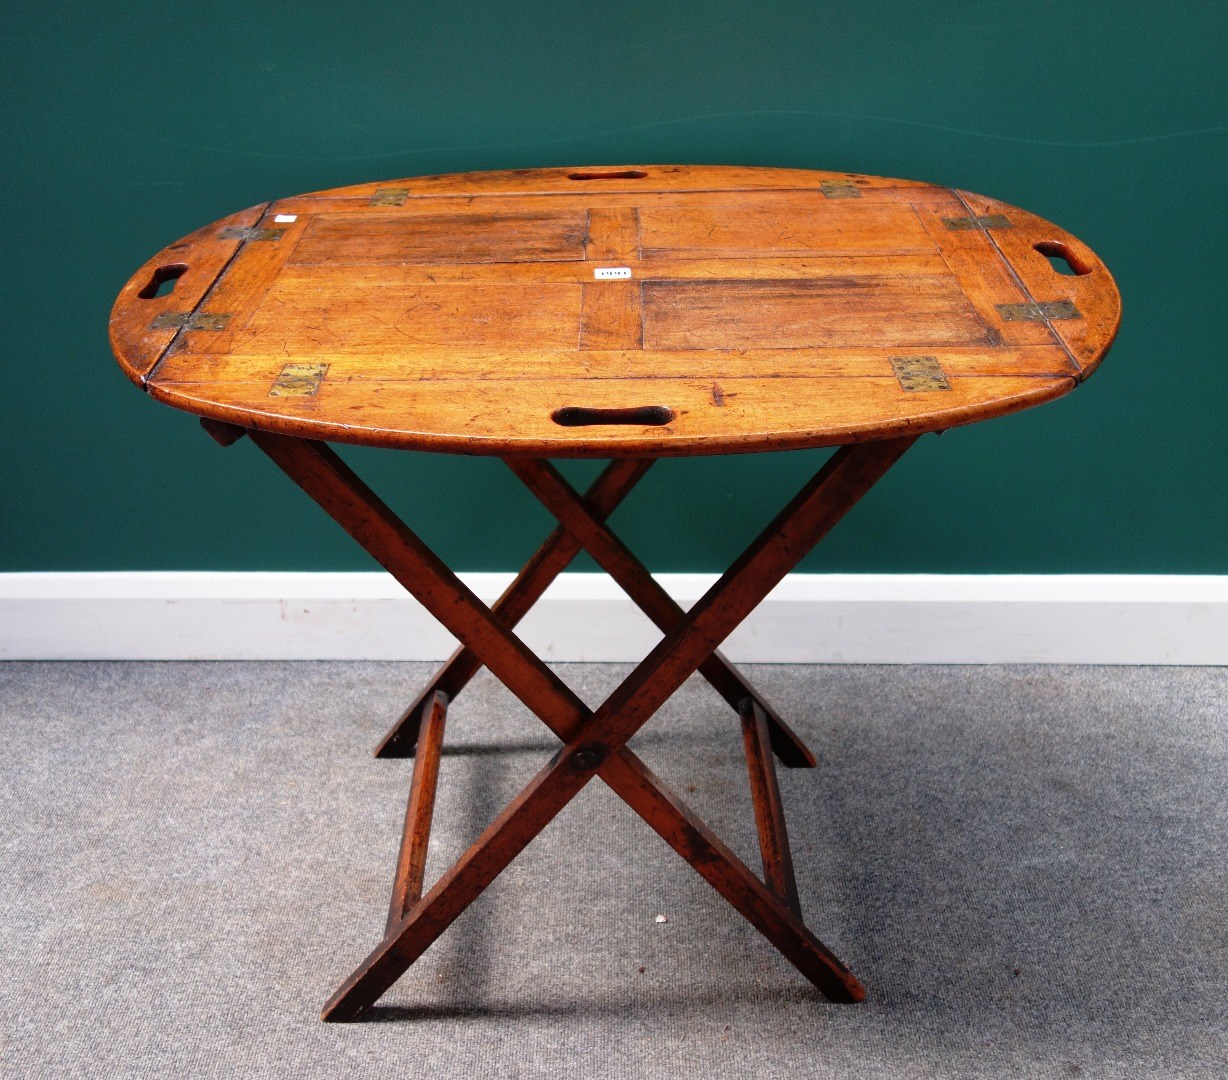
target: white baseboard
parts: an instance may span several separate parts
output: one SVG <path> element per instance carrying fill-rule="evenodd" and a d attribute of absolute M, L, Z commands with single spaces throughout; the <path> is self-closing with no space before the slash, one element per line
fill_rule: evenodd
<path fill-rule="evenodd" d="M 1074 575 L 794 575 L 785 580 L 722 647 L 735 661 L 789 663 L 981 663 L 1228 664 L 1228 576 Z M 320 659 L 439 660 L 456 644 L 423 609 L 383 573 L 122 572 L 0 574 L 0 659 Z M 639 661 L 660 636 L 611 581 L 602 574 L 564 574 L 517 631 L 537 651 L 551 661 Z M 712 574 L 662 574 L 657 579 L 686 608 L 716 579 Z M 461 575 L 481 598 L 493 601 L 512 575 L 475 573 Z"/>

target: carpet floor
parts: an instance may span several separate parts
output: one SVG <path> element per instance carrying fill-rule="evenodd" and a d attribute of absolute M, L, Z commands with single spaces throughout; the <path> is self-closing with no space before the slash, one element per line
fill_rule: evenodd
<path fill-rule="evenodd" d="M 0 665 L 0 724 L 9 749 L 0 761 L 0 1073 L 17 1077 L 249 1078 L 722 1077 L 1206 1077 L 1228 1077 L 1228 668 L 769 666 L 753 668 L 754 681 L 817 751 L 818 769 L 780 771 L 807 923 L 868 985 L 865 1004 L 831 1006 L 606 788 L 591 783 L 359 1024 L 323 1025 L 318 1008 L 380 937 L 411 766 L 369 757 L 371 746 L 432 669 L 426 664 L 357 663 L 11 663 Z M 553 736 L 485 672 L 457 699 L 450 713 L 427 881 L 447 866 L 553 751 Z M 737 718 L 705 685 L 691 680 L 632 743 L 753 868 L 759 867 Z M 571 665 L 557 669 L 589 704 L 600 702 L 627 670 L 619 666 Z"/>

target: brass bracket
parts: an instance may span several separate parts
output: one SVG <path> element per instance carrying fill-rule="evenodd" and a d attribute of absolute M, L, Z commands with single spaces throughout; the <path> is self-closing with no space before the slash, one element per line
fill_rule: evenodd
<path fill-rule="evenodd" d="M 1009 228 L 1013 227 L 1013 223 L 1003 215 L 997 214 L 956 217 L 943 217 L 942 221 L 945 227 L 950 230 L 968 230 L 980 228 L 985 230 Z"/>
<path fill-rule="evenodd" d="M 890 363 L 902 389 L 909 392 L 920 391 L 949 391 L 951 387 L 936 357 L 932 356 L 919 356 L 915 357 L 891 357 Z"/>
<path fill-rule="evenodd" d="M 268 393 L 269 397 L 293 396 L 298 397 L 311 397 L 316 396 L 329 365 L 325 363 L 313 363 L 309 364 L 293 363 L 284 366 Z"/>
<path fill-rule="evenodd" d="M 1014 304 L 1000 304 L 995 306 L 1003 321 L 1020 321 L 1041 322 L 1053 320 L 1065 320 L 1082 318 L 1081 314 L 1071 300 L 1056 300 L 1056 301 Z"/>
<path fill-rule="evenodd" d="M 150 329 L 158 330 L 165 329 L 181 329 L 189 331 L 200 330 L 219 331 L 225 329 L 232 317 L 231 313 L 184 312 L 166 312 L 156 317 L 150 324 Z"/>
<path fill-rule="evenodd" d="M 286 233 L 285 229 L 251 227 L 237 227 L 233 226 L 222 229 L 217 236 L 221 239 L 251 241 L 278 241 Z"/>
<path fill-rule="evenodd" d="M 402 206 L 409 195 L 408 189 L 402 188 L 380 188 L 375 191 L 370 200 L 370 206 Z"/>
<path fill-rule="evenodd" d="M 845 180 L 825 181 L 820 182 L 821 192 L 828 198 L 861 198 L 861 193 L 857 186 L 851 181 Z"/>

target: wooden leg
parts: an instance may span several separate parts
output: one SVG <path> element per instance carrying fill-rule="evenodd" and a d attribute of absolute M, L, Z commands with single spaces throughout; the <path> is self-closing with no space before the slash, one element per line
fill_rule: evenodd
<path fill-rule="evenodd" d="M 514 627 L 557 576 L 584 546 L 662 630 L 668 630 L 684 613 L 636 559 L 602 523 L 645 473 L 650 462 L 637 460 L 611 463 L 584 497 L 578 494 L 546 461 L 508 459 L 508 464 L 560 520 L 560 524 L 492 608 Z M 817 763 L 812 752 L 771 706 L 761 699 L 749 681 L 718 651 L 699 670 L 735 710 L 748 695 L 758 701 L 767 718 L 774 751 L 786 767 L 812 768 Z M 375 757 L 391 757 L 412 754 L 424 703 L 435 690 L 443 690 L 453 699 L 481 666 L 472 652 L 462 646 L 440 669 L 377 747 Z M 559 496 L 548 502 L 540 484 L 550 485 Z M 595 542 L 587 528 L 599 529 Z"/>
<path fill-rule="evenodd" d="M 647 823 L 705 879 L 716 891 L 766 937 L 795 968 L 832 1001 L 846 1003 L 863 1001 L 866 991 L 842 962 L 805 926 L 798 915 L 787 907 L 647 766 L 625 750 L 602 769 L 601 776 Z"/>
<path fill-rule="evenodd" d="M 668 632 L 684 618 L 683 610 L 656 581 L 648 570 L 595 514 L 589 511 L 583 500 L 550 463 L 542 459 L 508 458 L 506 462 L 526 486 L 559 521 L 561 526 L 576 539 L 663 632 Z M 817 764 L 813 754 L 780 716 L 760 697 L 746 678 L 717 650 L 699 666 L 699 672 L 736 711 L 747 697 L 754 699 L 763 712 L 770 729 L 772 748 L 786 766 L 812 768 Z"/>
<path fill-rule="evenodd" d="M 783 809 L 773 760 L 769 748 L 769 738 L 765 715 L 757 703 L 748 697 L 741 704 L 742 730 L 765 882 L 777 896 L 784 900 L 790 909 L 800 917 L 801 910 Z"/>
<path fill-rule="evenodd" d="M 561 526 L 555 529 L 492 608 L 510 626 L 515 626 L 580 550 L 580 540 Z M 470 650 L 461 645 L 431 679 L 428 684 L 377 745 L 373 756 L 387 758 L 413 756 L 425 710 L 437 690 L 454 699 L 482 665 Z M 757 701 L 766 715 L 774 751 L 786 767 L 814 768 L 815 756 L 770 705 L 760 699 L 748 681 L 718 651 L 700 670 L 734 707 L 747 695 Z M 611 462 L 582 498 L 545 462 L 541 462 L 579 503 L 579 512 L 597 523 L 603 522 L 645 474 L 654 459 L 624 459 Z M 647 590 L 636 584 L 626 591 L 642 610 L 656 609 L 658 620 L 673 602 L 641 567 L 649 583 Z M 220 446 L 228 447 L 248 433 L 246 429 L 201 417 L 201 426 Z M 638 566 L 628 550 L 625 556 Z"/>
<path fill-rule="evenodd" d="M 593 759 L 569 744 L 547 765 L 466 852 L 348 978 L 325 1005 L 321 1018 L 332 1023 L 359 1020 L 459 915 L 573 797 L 593 774 Z M 865 990 L 848 969 L 631 751 L 624 749 L 601 767 L 600 775 L 629 805 L 832 1002 L 852 1003 L 864 1000 Z"/>
<path fill-rule="evenodd" d="M 800 971 L 833 1000 L 859 1001 L 865 994 L 857 980 L 801 923 L 794 913 L 743 865 L 625 747 L 626 742 L 821 537 L 825 535 L 913 442 L 912 437 L 846 447 L 840 450 L 594 714 L 405 527 L 326 445 L 262 432 L 251 433 L 258 445 L 382 564 L 512 691 L 567 743 L 393 931 L 327 1003 L 325 1019 L 344 1020 L 359 1018 L 542 828 L 597 773 L 728 900 L 769 938 Z"/>
<path fill-rule="evenodd" d="M 421 897 L 435 798 L 448 701 L 446 694 L 437 690 L 423 707 L 425 717 L 421 727 L 420 744 L 415 757 L 403 833 L 386 926 L 387 931 L 400 922 Z"/>
<path fill-rule="evenodd" d="M 569 725 L 588 711 L 578 697 L 433 553 L 325 443 L 252 430 L 249 437 L 296 483 L 485 665 L 515 696 L 550 724 Z"/>
<path fill-rule="evenodd" d="M 552 532 L 491 609 L 512 628 L 525 616 L 551 583 L 579 553 L 581 545 L 560 527 Z M 383 738 L 375 750 L 374 756 L 384 758 L 411 756 L 414 752 L 424 707 L 436 691 L 444 691 L 452 701 L 482 666 L 474 653 L 462 645 L 431 678 L 425 688 Z M 645 474 L 652 463 L 652 459 L 625 459 L 611 462 L 583 497 L 588 510 L 602 520 L 616 508 Z"/>

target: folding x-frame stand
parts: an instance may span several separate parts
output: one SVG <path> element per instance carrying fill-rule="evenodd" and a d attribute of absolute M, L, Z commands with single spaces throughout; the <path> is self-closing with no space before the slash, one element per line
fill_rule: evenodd
<path fill-rule="evenodd" d="M 325 1004 L 324 1020 L 349 1021 L 359 1019 L 460 914 L 595 775 L 600 777 L 829 999 L 844 1002 L 863 1000 L 864 987 L 802 922 L 772 753 L 788 766 L 813 767 L 814 756 L 716 648 L 915 441 L 915 435 L 841 447 L 688 613 L 677 605 L 603 522 L 648 469 L 649 460 L 613 461 L 582 498 L 545 459 L 508 458 L 506 462 L 560 523 L 495 605 L 485 606 L 324 443 L 255 430 L 248 431 L 206 419 L 201 424 L 224 446 L 246 434 L 462 643 L 377 749 L 377 756 L 416 756 L 385 938 Z M 448 702 L 483 665 L 560 737 L 562 747 L 424 896 L 423 875 Z M 628 740 L 697 669 L 740 712 L 765 880 L 760 879 L 626 746 Z M 597 710 L 590 710 L 513 632 L 513 627 L 581 548 L 587 550 L 665 634 L 661 641 Z"/>

